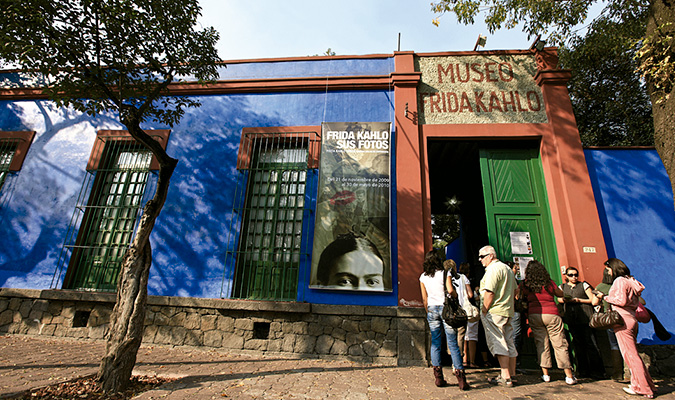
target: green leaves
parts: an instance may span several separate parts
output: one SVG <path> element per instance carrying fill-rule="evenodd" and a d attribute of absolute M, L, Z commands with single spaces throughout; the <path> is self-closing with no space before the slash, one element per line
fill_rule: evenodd
<path fill-rule="evenodd" d="M 522 30 L 532 37 L 541 34 L 549 43 L 560 44 L 574 36 L 580 24 L 584 22 L 588 15 L 589 8 L 596 3 L 600 0 L 443 0 L 432 3 L 432 12 L 441 15 L 448 12 L 453 12 L 461 24 L 473 24 L 477 16 L 482 15 L 490 33 L 494 33 L 501 28 L 512 29 L 522 25 Z M 614 0 L 605 3 L 612 4 L 619 2 L 636 3 L 636 0 Z M 434 23 L 439 23 L 437 18 Z"/>
<path fill-rule="evenodd" d="M 568 84 L 575 115 L 583 144 L 587 146 L 633 146 L 654 145 L 654 132 L 650 100 L 644 83 L 636 72 L 637 62 L 634 57 L 639 46 L 638 41 L 645 33 L 646 10 L 640 15 L 635 15 L 621 22 L 604 15 L 596 21 L 585 37 L 573 38 L 566 47 L 560 49 L 560 61 L 562 68 L 572 70 L 572 78 Z"/>
<path fill-rule="evenodd" d="M 166 87 L 181 76 L 190 76 L 203 83 L 216 79 L 219 57 L 214 47 L 220 35 L 212 28 L 196 30 L 197 19 L 201 12 L 197 0 L 28 0 L 22 1 L 0 0 L 0 13 L 4 22 L 0 27 L 0 60 L 19 65 L 24 72 L 49 78 L 50 86 L 44 90 L 59 106 L 71 106 L 92 116 L 109 111 L 120 112 L 123 105 L 134 106 L 137 121 L 156 121 L 170 126 L 176 123 L 187 107 L 198 106 L 197 102 L 167 95 Z"/>
<path fill-rule="evenodd" d="M 675 39 L 675 24 L 671 21 L 667 21 L 657 25 L 651 34 L 645 37 L 635 56 L 639 63 L 637 69 L 638 71 L 654 89 L 653 97 L 659 105 L 669 99 L 675 84 Z"/>

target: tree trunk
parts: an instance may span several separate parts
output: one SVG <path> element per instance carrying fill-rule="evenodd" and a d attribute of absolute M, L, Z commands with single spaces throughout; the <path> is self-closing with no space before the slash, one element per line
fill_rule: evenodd
<path fill-rule="evenodd" d="M 648 79 L 647 87 L 652 103 L 652 109 L 654 124 L 654 132 L 655 146 L 670 179 L 672 189 L 675 195 L 675 97 L 672 93 L 673 83 L 673 76 L 670 76 L 670 84 L 665 86 L 658 86 Z M 671 35 L 675 32 L 675 12 L 673 0 L 653 0 L 650 6 L 647 26 L 646 37 L 654 35 L 658 27 L 662 28 L 661 36 L 665 31 Z M 663 54 L 664 57 L 669 55 L 671 60 L 675 60 L 675 53 L 672 49 L 675 44 L 671 38 L 670 43 L 670 54 Z M 665 25 L 669 23 L 673 25 Z"/>
<path fill-rule="evenodd" d="M 178 160 L 169 157 L 159 144 L 142 131 L 138 125 L 125 123 L 131 135 L 138 141 L 150 148 L 160 165 L 156 191 L 153 198 L 145 206 L 136 235 L 125 255 L 118 279 L 116 304 L 111 315 L 110 330 L 106 347 L 106 353 L 100 364 L 97 379 L 105 393 L 114 393 L 122 391 L 128 386 L 136 360 L 137 353 L 142 341 L 147 300 L 147 283 L 152 260 L 152 252 L 149 238 L 157 218 L 167 197 L 170 180 Z M 147 143 L 148 139 L 155 143 Z"/>
<path fill-rule="evenodd" d="M 109 337 L 106 347 L 106 353 L 99 367 L 98 379 L 105 393 L 114 393 L 122 391 L 128 386 L 133 369 L 135 365 L 137 353 L 142 341 L 147 297 L 147 282 L 152 259 L 150 244 L 147 240 L 139 255 L 137 249 L 130 249 L 125 257 L 119 278 L 117 301 L 111 316 Z"/>

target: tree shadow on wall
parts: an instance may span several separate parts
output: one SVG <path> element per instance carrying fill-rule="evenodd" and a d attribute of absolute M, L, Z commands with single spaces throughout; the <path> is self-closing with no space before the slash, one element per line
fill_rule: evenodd
<path fill-rule="evenodd" d="M 675 311 L 669 305 L 669 294 L 673 285 L 671 260 L 675 258 L 675 214 L 672 201 L 673 197 L 670 182 L 660 159 L 655 150 L 618 150 L 588 150 L 589 157 L 592 161 L 591 178 L 598 190 L 595 194 L 599 202 L 599 212 L 608 244 L 608 256 L 619 258 L 627 264 L 632 273 L 646 288 L 642 295 L 648 306 L 658 317 L 667 330 L 675 325 Z M 641 325 L 638 339 L 641 343 L 664 344 L 655 335 L 652 323 Z"/>
<path fill-rule="evenodd" d="M 149 294 L 189 297 L 219 298 L 221 294 L 226 249 L 231 248 L 233 239 L 239 227 L 234 223 L 233 204 L 239 171 L 236 170 L 237 155 L 243 127 L 260 126 L 280 126 L 285 124 L 280 120 L 254 111 L 244 97 L 231 96 L 201 98 L 202 106 L 187 113 L 179 125 L 172 130 L 169 153 L 180 160 L 172 178 L 170 191 L 163 211 L 153 232 L 153 265 L 149 282 Z"/>
<path fill-rule="evenodd" d="M 91 146 L 91 118 L 69 110 L 57 109 L 49 100 L 17 103 L 6 103 L 0 110 L 0 118 L 3 122 L 3 129 L 18 131 L 36 130 L 37 134 L 28 152 L 21 170 L 11 176 L 11 185 L 3 188 L 3 206 L 0 210 L 0 235 L 6 244 L 0 250 L 0 286 L 18 288 L 46 289 L 50 287 L 67 228 L 82 181 L 86 159 L 78 158 L 84 153 L 88 156 Z M 96 118 L 96 123 L 104 125 L 115 123 L 114 119 L 108 116 Z M 62 132 L 75 133 L 83 136 L 74 139 L 58 137 Z"/>

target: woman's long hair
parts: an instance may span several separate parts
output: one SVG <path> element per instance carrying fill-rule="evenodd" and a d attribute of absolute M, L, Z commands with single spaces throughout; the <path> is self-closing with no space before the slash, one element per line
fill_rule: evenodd
<path fill-rule="evenodd" d="M 610 285 L 612 285 L 614 279 L 610 272 L 606 269 L 603 269 L 603 272 L 602 283 Z"/>
<path fill-rule="evenodd" d="M 547 287 L 551 280 L 550 276 L 544 265 L 538 261 L 534 260 L 529 262 L 526 268 L 525 279 L 524 284 L 526 288 L 533 292 L 537 293 L 541 293 L 542 288 Z"/>
<path fill-rule="evenodd" d="M 427 252 L 424 259 L 423 264 L 424 275 L 430 276 L 434 275 L 436 271 L 443 270 L 443 266 L 441 258 L 437 250 L 432 250 Z"/>
<path fill-rule="evenodd" d="M 610 258 L 603 264 L 608 267 L 612 270 L 612 282 L 617 278 L 623 276 L 630 276 L 630 270 L 622 260 L 615 258 Z"/>

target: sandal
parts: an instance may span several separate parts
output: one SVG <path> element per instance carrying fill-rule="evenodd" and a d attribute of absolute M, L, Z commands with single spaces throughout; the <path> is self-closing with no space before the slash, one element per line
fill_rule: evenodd
<path fill-rule="evenodd" d="M 500 376 L 499 376 L 492 378 L 488 378 L 488 382 L 491 384 L 495 385 L 499 385 L 509 387 L 513 387 L 513 382 L 511 378 L 505 380 Z"/>

